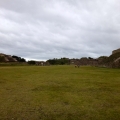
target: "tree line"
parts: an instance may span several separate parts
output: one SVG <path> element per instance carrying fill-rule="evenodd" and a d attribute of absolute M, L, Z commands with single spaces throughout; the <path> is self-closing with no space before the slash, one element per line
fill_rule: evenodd
<path fill-rule="evenodd" d="M 70 62 L 69 58 L 66 58 L 65 57 L 58 59 L 59 58 L 50 59 L 46 61 L 48 62 L 52 65 L 66 65 L 70 64 Z"/>
<path fill-rule="evenodd" d="M 14 58 L 19 62 L 25 62 L 27 61 L 23 58 L 13 55 L 12 57 Z"/>

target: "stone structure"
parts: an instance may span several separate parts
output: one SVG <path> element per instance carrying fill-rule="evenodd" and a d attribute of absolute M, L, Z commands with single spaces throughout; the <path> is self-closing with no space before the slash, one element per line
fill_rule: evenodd
<path fill-rule="evenodd" d="M 0 57 L 4 58 L 3 59 L 2 63 L 3 62 L 17 62 L 17 60 L 10 55 L 5 55 L 7 54 L 0 53 Z"/>
<path fill-rule="evenodd" d="M 120 47 L 119 49 L 113 50 L 112 53 L 113 54 L 120 52 Z"/>
<path fill-rule="evenodd" d="M 77 59 L 70 59 L 70 63 L 71 65 L 75 65 L 75 67 L 77 67 L 81 65 L 86 65 L 97 66 L 98 64 L 98 60 L 96 59 L 91 59 L 84 57 L 85 58 Z"/>
<path fill-rule="evenodd" d="M 38 66 L 46 66 L 50 65 L 49 62 L 41 61 L 35 61 L 35 64 Z"/>
<path fill-rule="evenodd" d="M 45 65 L 45 62 L 43 61 L 35 61 L 36 65 L 43 66 Z"/>

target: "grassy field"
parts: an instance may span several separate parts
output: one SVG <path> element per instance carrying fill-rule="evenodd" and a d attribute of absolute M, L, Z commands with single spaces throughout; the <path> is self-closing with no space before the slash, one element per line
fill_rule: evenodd
<path fill-rule="evenodd" d="M 83 66 L 79 68 L 74 68 L 74 66 L 46 66 L 42 67 L 38 66 L 16 66 L 10 67 L 0 67 L 0 120 L 120 120 L 120 69 L 113 69 L 93 67 L 87 67 Z"/>

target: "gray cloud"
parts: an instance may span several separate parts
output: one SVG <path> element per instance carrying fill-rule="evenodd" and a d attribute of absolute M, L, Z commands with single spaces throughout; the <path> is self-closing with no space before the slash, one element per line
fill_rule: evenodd
<path fill-rule="evenodd" d="M 92 1 L 86 0 L 50 0 L 52 1 L 46 0 L 13 0 L 12 2 L 8 0 L 3 0 L 5 1 L 0 1 L 0 52 L 13 55 L 17 55 L 29 59 L 46 60 L 52 58 L 69 57 L 69 58 L 94 57 L 98 57 L 102 55 L 111 55 L 112 50 L 116 49 L 120 47 L 120 12 L 119 14 L 120 8 L 120 4 L 119 0 L 90 0 Z"/>

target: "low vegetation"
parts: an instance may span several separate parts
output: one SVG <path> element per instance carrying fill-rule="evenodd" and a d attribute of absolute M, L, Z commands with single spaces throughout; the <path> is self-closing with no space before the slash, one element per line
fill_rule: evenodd
<path fill-rule="evenodd" d="M 120 69 L 113 69 L 84 66 L 79 68 L 75 68 L 74 66 L 67 65 L 65 66 L 14 66 L 0 67 L 0 120 L 120 120 Z"/>

